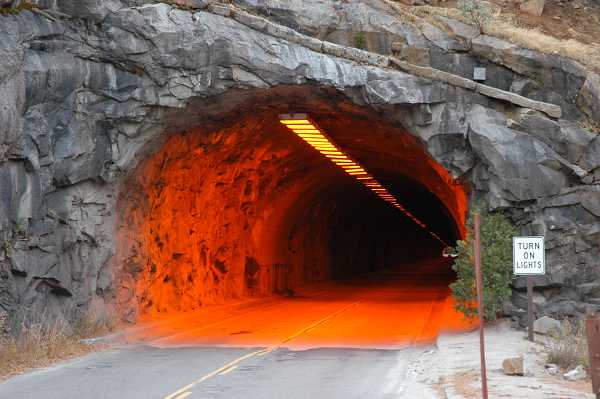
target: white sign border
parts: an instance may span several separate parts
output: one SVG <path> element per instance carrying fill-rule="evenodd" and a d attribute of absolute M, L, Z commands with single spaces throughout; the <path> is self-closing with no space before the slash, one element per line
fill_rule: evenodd
<path fill-rule="evenodd" d="M 513 275 L 520 276 L 534 276 L 545 275 L 546 273 L 545 250 L 545 237 L 543 236 L 513 236 L 513 257 L 512 261 L 513 265 Z M 542 273 L 517 273 L 515 269 L 515 247 L 516 239 L 518 239 L 519 238 L 541 238 L 543 242 L 543 260 L 542 258 L 543 265 L 543 269 Z"/>

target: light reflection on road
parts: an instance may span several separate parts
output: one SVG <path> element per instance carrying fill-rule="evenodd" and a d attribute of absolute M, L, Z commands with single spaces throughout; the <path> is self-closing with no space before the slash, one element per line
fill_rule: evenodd
<path fill-rule="evenodd" d="M 162 347 L 181 346 L 270 347 L 276 346 L 299 350 L 303 349 L 324 347 L 393 349 L 434 342 L 440 331 L 463 331 L 473 329 L 474 322 L 466 321 L 453 308 L 453 302 L 448 289 L 449 275 L 444 261 L 436 260 L 416 265 L 410 269 L 390 270 L 345 281 L 323 283 L 299 290 L 292 297 L 274 297 L 205 308 L 194 313 L 169 315 L 149 320 L 144 320 L 125 334 L 123 339 L 129 342 L 143 342 Z"/>

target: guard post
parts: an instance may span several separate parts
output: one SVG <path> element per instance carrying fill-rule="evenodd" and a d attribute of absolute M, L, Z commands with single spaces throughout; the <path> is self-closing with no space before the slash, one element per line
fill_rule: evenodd
<path fill-rule="evenodd" d="M 480 343 L 480 362 L 481 372 L 482 394 L 482 399 L 488 399 L 487 374 L 486 369 L 485 350 L 484 327 L 484 316 L 483 293 L 483 284 L 481 258 L 480 220 L 480 215 L 477 211 L 474 216 L 474 253 L 475 273 L 477 296 Z"/>
<path fill-rule="evenodd" d="M 592 314 L 587 317 L 586 324 L 586 332 L 588 345 L 589 357 L 590 372 L 592 380 L 593 393 L 595 394 L 597 399 L 600 399 L 600 319 L 596 314 Z"/>

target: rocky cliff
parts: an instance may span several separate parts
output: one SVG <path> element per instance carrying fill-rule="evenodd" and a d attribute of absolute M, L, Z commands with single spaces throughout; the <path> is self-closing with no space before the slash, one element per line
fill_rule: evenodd
<path fill-rule="evenodd" d="M 0 15 L 0 269 L 0 312 L 10 315 L 9 329 L 47 317 L 72 320 L 89 309 L 104 317 L 116 307 L 122 315 L 135 320 L 141 302 L 151 307 L 162 294 L 143 292 L 136 282 L 156 279 L 156 261 L 183 259 L 174 241 L 148 246 L 158 230 L 175 227 L 156 222 L 140 227 L 159 205 L 150 199 L 161 194 L 161 165 L 174 165 L 170 173 L 179 185 L 188 180 L 174 175 L 196 166 L 171 154 L 194 150 L 208 175 L 231 160 L 252 159 L 255 173 L 243 179 L 253 182 L 245 192 L 237 174 L 224 170 L 222 186 L 238 189 L 249 200 L 272 189 L 292 190 L 291 179 L 273 180 L 259 170 L 261 166 L 283 168 L 299 180 L 304 173 L 299 159 L 282 164 L 266 153 L 208 154 L 232 137 L 261 149 L 248 126 L 264 127 L 264 120 L 255 116 L 299 109 L 326 110 L 331 115 L 345 113 L 407 134 L 405 146 L 428 155 L 413 158 L 414 177 L 426 182 L 453 179 L 465 187 L 472 201 L 483 201 L 492 210 L 505 210 L 523 234 L 546 235 L 548 274 L 536 280 L 536 313 L 565 317 L 600 308 L 600 134 L 582 128 L 600 122 L 600 78 L 572 60 L 524 49 L 490 36 L 477 34 L 470 26 L 440 16 L 435 26 L 424 21 L 405 21 L 386 1 L 237 1 L 235 6 L 211 5 L 201 1 L 178 2 L 40 0 L 32 11 Z M 279 258 L 271 253 L 258 260 L 229 244 L 198 252 L 205 282 L 219 288 L 201 293 L 206 300 L 226 292 L 258 289 L 252 281 L 260 265 Z M 459 210 L 459 194 L 432 182 L 429 188 Z M 167 296 L 181 295 L 177 288 L 192 274 L 175 277 L 160 273 L 161 282 L 173 284 Z M 523 307 L 522 284 L 516 281 L 513 304 L 506 311 L 518 315 Z M 434 177 L 418 167 L 430 159 L 444 167 Z M 200 129 L 209 138 L 189 142 L 180 134 Z M 472 81 L 474 67 L 486 67 L 487 80 L 477 83 Z M 315 276 L 329 271 L 314 271 L 298 276 L 298 281 L 310 281 Z M 234 217 L 256 225 L 258 218 L 247 212 Z M 245 242 L 261 232 L 239 233 Z M 237 259 L 232 265 L 219 264 L 227 256 Z M 258 213 L 276 210 L 246 205 Z M 205 204 L 185 204 L 187 212 Z M 229 231 L 212 232 L 214 241 Z M 178 198 L 172 197 L 168 206 L 177 208 Z M 369 130 L 357 132 L 368 140 Z M 296 198 L 287 191 L 280 198 Z"/>

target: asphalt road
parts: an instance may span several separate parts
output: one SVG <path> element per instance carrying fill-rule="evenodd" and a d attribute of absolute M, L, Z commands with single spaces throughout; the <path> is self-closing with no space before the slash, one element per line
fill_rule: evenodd
<path fill-rule="evenodd" d="M 466 328 L 452 311 L 447 295 L 447 279 L 431 265 L 405 273 L 386 273 L 342 283 L 328 283 L 299 292 L 292 297 L 280 297 L 205 309 L 196 313 L 147 320 L 113 338 L 117 343 L 115 347 L 46 369 L 19 376 L 0 384 L 0 398 L 90 398 L 182 399 L 187 398 L 267 399 L 324 398 L 434 398 L 421 377 L 410 371 L 418 366 L 419 357 L 427 353 L 440 330 Z"/>

